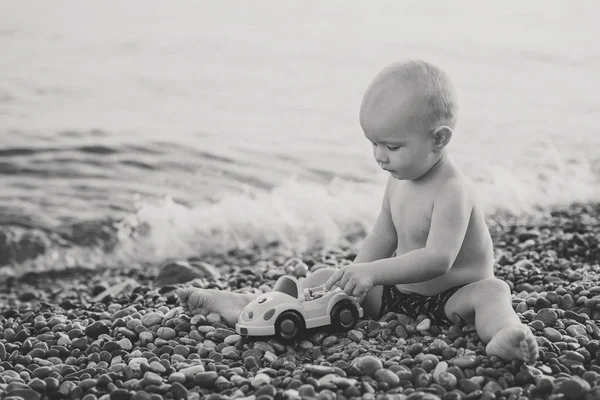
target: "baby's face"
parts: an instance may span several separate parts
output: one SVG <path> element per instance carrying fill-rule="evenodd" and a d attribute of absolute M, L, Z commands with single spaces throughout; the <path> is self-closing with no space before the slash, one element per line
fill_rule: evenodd
<path fill-rule="evenodd" d="M 375 160 L 381 168 L 389 172 L 394 178 L 402 180 L 415 180 L 424 175 L 434 164 L 437 160 L 437 155 L 434 149 L 433 137 L 431 127 L 423 120 L 422 113 L 419 109 L 419 102 L 415 101 L 414 97 L 404 96 L 394 93 L 392 103 L 383 97 L 378 101 L 363 104 L 361 111 L 361 123 L 366 137 L 371 143 Z"/>

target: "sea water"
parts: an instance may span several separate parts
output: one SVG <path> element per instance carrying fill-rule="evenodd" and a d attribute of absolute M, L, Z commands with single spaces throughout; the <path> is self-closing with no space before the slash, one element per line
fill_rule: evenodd
<path fill-rule="evenodd" d="M 449 148 L 455 162 L 473 179 L 489 216 L 500 210 L 526 214 L 540 207 L 599 200 L 600 110 L 598 75 L 600 68 L 599 23 L 600 3 L 548 1 L 457 2 L 437 1 L 183 1 L 179 2 L 111 1 L 92 3 L 72 0 L 0 2 L 0 224 L 4 242 L 0 264 L 20 264 L 24 258 L 44 269 L 77 264 L 157 262 L 170 257 L 181 257 L 280 243 L 299 250 L 315 245 L 334 245 L 351 232 L 370 230 L 379 209 L 386 175 L 376 164 L 357 119 L 361 97 L 370 80 L 386 63 L 417 57 L 438 64 L 454 78 L 461 100 L 460 122 Z M 30 256 L 10 256 L 24 235 L 34 235 L 45 245 Z"/>

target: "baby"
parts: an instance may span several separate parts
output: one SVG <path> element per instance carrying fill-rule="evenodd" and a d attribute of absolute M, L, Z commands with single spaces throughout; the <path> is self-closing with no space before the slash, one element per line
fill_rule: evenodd
<path fill-rule="evenodd" d="M 366 316 L 378 319 L 388 311 L 403 313 L 413 317 L 422 314 L 429 316 L 435 323 L 474 323 L 489 356 L 496 355 L 506 360 L 519 359 L 530 363 L 538 358 L 538 346 L 534 336 L 512 309 L 510 287 L 504 282 L 494 277 L 493 246 L 482 208 L 469 181 L 452 162 L 447 148 L 456 126 L 459 106 L 455 89 L 448 75 L 438 67 L 422 61 L 410 61 L 391 65 L 382 70 L 369 85 L 363 98 L 360 111 L 360 124 L 372 147 L 375 160 L 389 175 L 380 213 L 372 231 L 366 238 L 353 264 L 340 269 L 319 269 L 304 280 L 303 287 L 325 285 L 326 290 L 338 285 L 348 294 L 359 297 Z M 194 313 L 220 313 L 229 325 L 234 326 L 242 309 L 255 295 L 186 288 L 177 292 L 184 307 Z"/>

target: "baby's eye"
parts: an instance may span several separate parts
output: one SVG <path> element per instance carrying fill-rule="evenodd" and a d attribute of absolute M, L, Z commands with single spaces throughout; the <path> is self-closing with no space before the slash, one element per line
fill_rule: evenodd
<path fill-rule="evenodd" d="M 390 151 L 394 151 L 399 149 L 402 146 L 387 146 L 387 147 Z"/>

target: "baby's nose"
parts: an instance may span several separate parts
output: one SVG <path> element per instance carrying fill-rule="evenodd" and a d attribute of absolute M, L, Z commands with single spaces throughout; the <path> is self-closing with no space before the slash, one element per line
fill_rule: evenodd
<path fill-rule="evenodd" d="M 389 161 L 386 154 L 381 150 L 375 150 L 375 157 L 376 161 L 380 164 L 384 164 L 388 162 Z"/>

